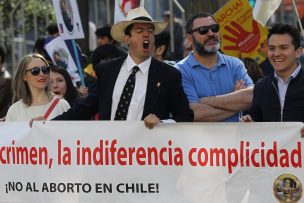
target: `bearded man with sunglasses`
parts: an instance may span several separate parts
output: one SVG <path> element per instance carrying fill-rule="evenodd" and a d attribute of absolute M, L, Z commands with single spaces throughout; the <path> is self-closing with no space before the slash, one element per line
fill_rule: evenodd
<path fill-rule="evenodd" d="M 219 30 L 219 26 L 214 18 L 211 14 L 204 12 L 195 14 L 189 18 L 186 25 L 187 39 L 192 46 L 193 50 L 184 60 L 180 61 L 177 65 L 182 74 L 182 82 L 184 90 L 188 98 L 190 104 L 190 108 L 194 111 L 194 121 L 204 121 L 215 122 L 219 121 L 238 122 L 240 117 L 240 112 L 249 108 L 251 104 L 253 91 L 253 83 L 251 79 L 248 75 L 245 67 L 242 61 L 234 57 L 225 55 L 219 52 L 221 40 Z"/>

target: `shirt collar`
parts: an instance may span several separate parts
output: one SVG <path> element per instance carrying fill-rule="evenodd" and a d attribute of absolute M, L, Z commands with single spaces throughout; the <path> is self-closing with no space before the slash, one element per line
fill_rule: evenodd
<path fill-rule="evenodd" d="M 193 54 L 193 51 L 191 51 L 186 58 L 188 62 L 188 63 L 193 69 L 196 66 L 200 66 L 204 67 L 204 65 L 199 63 L 196 59 Z M 226 62 L 223 56 L 224 55 L 219 52 L 217 52 L 217 62 L 215 66 L 216 67 L 218 67 L 224 64 L 226 64 Z"/>
<path fill-rule="evenodd" d="M 285 80 L 287 81 L 291 79 L 294 78 L 298 75 L 299 71 L 300 73 L 301 68 L 300 64 L 299 64 L 292 74 Z M 280 78 L 277 74 L 275 70 L 274 72 L 274 76 L 276 79 Z"/>
<path fill-rule="evenodd" d="M 128 55 L 126 59 L 127 68 L 128 72 L 132 72 L 131 71 L 134 66 L 138 66 L 140 70 L 143 74 L 146 74 L 148 72 L 151 62 L 152 58 L 151 56 L 143 62 L 139 64 L 136 64 L 133 60 L 129 54 Z"/>

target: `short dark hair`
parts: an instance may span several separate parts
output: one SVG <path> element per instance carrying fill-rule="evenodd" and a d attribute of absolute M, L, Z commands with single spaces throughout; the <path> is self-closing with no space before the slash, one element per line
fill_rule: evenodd
<path fill-rule="evenodd" d="M 5 61 L 5 56 L 6 58 L 5 54 L 5 51 L 3 47 L 1 45 L 0 47 L 0 64 L 3 64 Z M 1 66 L 0 68 L 1 70 Z"/>
<path fill-rule="evenodd" d="M 124 33 L 125 31 L 125 35 L 131 36 L 131 31 L 133 27 L 133 24 L 131 24 L 126 27 Z"/>
<path fill-rule="evenodd" d="M 109 40 L 112 40 L 113 39 L 110 32 L 111 32 L 111 27 L 113 26 L 109 25 L 104 25 L 106 26 L 99 27 L 95 32 L 95 33 L 98 38 L 103 37 L 108 37 Z"/>
<path fill-rule="evenodd" d="M 211 17 L 216 23 L 217 21 L 210 13 L 206 12 L 199 12 L 193 15 L 187 20 L 186 27 L 186 33 L 188 34 L 192 31 L 193 27 L 193 23 L 195 19 L 207 17 Z"/>
<path fill-rule="evenodd" d="M 163 54 L 162 55 L 163 59 L 164 58 L 169 47 L 170 43 L 170 33 L 166 30 L 164 30 L 164 31 L 157 35 L 155 35 L 155 47 L 156 49 L 162 45 L 165 45 L 165 49 Z"/>
<path fill-rule="evenodd" d="M 300 46 L 301 40 L 301 36 L 300 32 L 295 26 L 287 24 L 279 23 L 278 23 L 271 27 L 268 32 L 267 41 L 269 41 L 269 38 L 274 34 L 281 34 L 279 35 L 287 34 L 291 36 L 292 40 L 292 44 L 294 45 L 296 51 Z"/>
<path fill-rule="evenodd" d="M 91 61 L 94 69 L 96 65 L 97 65 L 102 61 L 108 60 L 124 56 L 127 56 L 127 53 L 122 50 L 114 45 L 110 44 L 104 44 L 106 45 L 101 45 L 96 48 L 93 52 L 91 56 Z"/>
<path fill-rule="evenodd" d="M 53 35 L 59 33 L 59 31 L 56 23 L 51 23 L 46 27 L 48 28 L 46 28 L 49 35 Z"/>

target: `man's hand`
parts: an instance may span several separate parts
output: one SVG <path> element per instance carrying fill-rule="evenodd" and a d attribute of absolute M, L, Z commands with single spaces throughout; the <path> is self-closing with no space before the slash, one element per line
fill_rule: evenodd
<path fill-rule="evenodd" d="M 254 121 L 251 117 L 251 116 L 247 114 L 248 115 L 243 116 L 240 118 L 240 122 L 254 122 Z"/>
<path fill-rule="evenodd" d="M 237 90 L 245 89 L 246 88 L 245 81 L 243 80 L 239 80 L 235 83 L 234 90 L 235 91 L 239 91 Z"/>
<path fill-rule="evenodd" d="M 150 114 L 144 118 L 144 123 L 147 128 L 151 129 L 160 122 L 160 119 L 154 114 Z"/>
<path fill-rule="evenodd" d="M 81 96 L 85 97 L 88 96 L 88 88 L 84 86 L 80 86 L 78 89 L 79 92 Z"/>
<path fill-rule="evenodd" d="M 40 117 L 32 118 L 29 123 L 30 129 L 32 126 L 34 121 L 45 121 L 46 119 L 42 116 L 38 116 Z"/>

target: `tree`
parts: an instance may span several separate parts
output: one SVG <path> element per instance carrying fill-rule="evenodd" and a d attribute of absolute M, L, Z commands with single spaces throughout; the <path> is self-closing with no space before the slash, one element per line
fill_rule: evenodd
<path fill-rule="evenodd" d="M 6 48 L 7 55 L 11 55 L 12 41 L 17 37 L 22 38 L 24 43 L 29 40 L 34 41 L 37 39 L 34 37 L 44 36 L 46 33 L 46 26 L 49 21 L 55 21 L 54 10 L 50 0 L 40 0 L 39 2 L 36 0 L 0 0 L 0 44 Z M 10 58 L 8 56 L 8 61 Z M 37 36 L 34 34 L 37 33 Z"/>

